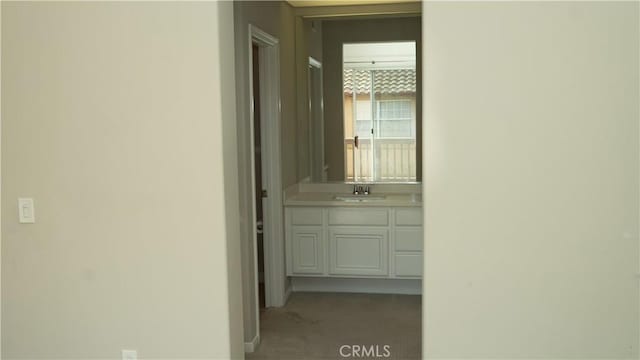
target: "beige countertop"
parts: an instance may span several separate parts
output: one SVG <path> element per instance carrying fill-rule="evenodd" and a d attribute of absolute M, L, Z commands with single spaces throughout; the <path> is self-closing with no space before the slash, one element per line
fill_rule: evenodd
<path fill-rule="evenodd" d="M 350 207 L 422 207 L 422 195 L 413 193 L 376 193 L 369 195 L 360 195 L 356 200 L 337 200 L 335 196 L 341 196 L 350 197 L 354 195 L 347 193 L 313 192 L 298 192 L 284 199 L 284 206 L 321 206 Z M 378 198 L 384 196 L 383 200 Z M 370 196 L 369 200 L 366 196 Z"/>

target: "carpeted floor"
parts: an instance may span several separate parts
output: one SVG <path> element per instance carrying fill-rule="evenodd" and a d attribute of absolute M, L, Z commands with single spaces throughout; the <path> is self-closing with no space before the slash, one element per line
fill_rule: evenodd
<path fill-rule="evenodd" d="M 261 330 L 261 342 L 255 353 L 247 354 L 246 359 L 330 359 L 353 358 L 374 358 L 401 359 L 419 359 L 421 355 L 421 297 L 408 295 L 358 294 L 332 293 L 293 293 L 285 307 L 268 309 L 262 312 L 260 320 Z M 356 354 L 358 346 L 364 346 L 369 355 L 377 349 L 373 356 L 364 356 L 362 349 Z"/>

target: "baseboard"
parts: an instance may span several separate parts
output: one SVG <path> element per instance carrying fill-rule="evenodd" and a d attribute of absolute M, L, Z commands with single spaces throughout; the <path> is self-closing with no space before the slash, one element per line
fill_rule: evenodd
<path fill-rule="evenodd" d="M 300 277 L 292 277 L 290 289 L 294 292 L 336 292 L 359 293 L 396 294 L 418 295 L 422 295 L 422 280 L 418 279 L 370 279 L 352 278 Z"/>
<path fill-rule="evenodd" d="M 258 333 L 252 340 L 251 342 L 245 342 L 244 345 L 244 352 L 247 353 L 251 353 L 255 351 L 260 342 L 260 336 Z"/>

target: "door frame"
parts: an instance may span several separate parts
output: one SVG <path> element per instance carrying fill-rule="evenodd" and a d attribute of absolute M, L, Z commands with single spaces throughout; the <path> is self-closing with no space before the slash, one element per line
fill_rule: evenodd
<path fill-rule="evenodd" d="M 280 79 L 280 49 L 279 40 L 273 36 L 253 25 L 249 24 L 248 48 L 249 64 L 248 74 L 250 98 L 250 135 L 251 189 L 255 189 L 255 167 L 253 89 L 253 63 L 251 59 L 253 43 L 259 47 L 260 89 L 260 101 L 262 169 L 262 184 L 268 195 L 263 201 L 263 224 L 265 303 L 266 307 L 278 307 L 283 306 L 286 300 L 284 258 L 284 237 L 283 195 L 281 173 L 281 140 Z M 259 306 L 257 236 L 256 230 L 257 225 L 255 196 L 251 196 L 252 202 L 252 247 L 254 255 L 255 299 L 256 314 L 259 314 Z M 259 316 L 256 316 L 256 328 L 259 334 Z"/>

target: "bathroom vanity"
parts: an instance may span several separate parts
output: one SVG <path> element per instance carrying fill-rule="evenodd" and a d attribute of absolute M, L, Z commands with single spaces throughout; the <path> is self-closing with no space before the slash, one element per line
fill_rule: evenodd
<path fill-rule="evenodd" d="M 286 272 L 289 277 L 349 278 L 372 279 L 420 279 L 422 274 L 422 265 L 423 223 L 421 195 L 415 192 L 395 193 L 374 193 L 370 195 L 352 195 L 348 192 L 314 191 L 306 191 L 287 196 L 285 200 L 285 226 Z"/>

